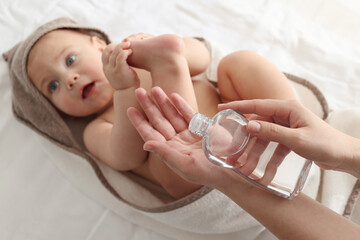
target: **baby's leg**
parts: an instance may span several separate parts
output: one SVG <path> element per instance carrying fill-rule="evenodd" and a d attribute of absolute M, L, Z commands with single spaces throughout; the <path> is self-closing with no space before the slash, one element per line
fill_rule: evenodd
<path fill-rule="evenodd" d="M 296 99 L 296 96 L 289 82 L 284 74 L 271 63 L 254 52 L 248 51 L 238 51 L 226 56 L 220 63 L 218 70 L 218 85 L 221 97 L 223 101 L 230 101 L 246 99 Z M 244 154 L 237 157 L 235 164 L 239 171 L 246 175 L 250 175 L 256 168 L 262 154 L 270 143 L 260 139 L 255 138 L 250 141 Z M 265 176 L 261 181 L 267 185 L 273 178 L 277 168 L 281 163 L 284 158 L 272 160 L 267 166 Z"/>
<path fill-rule="evenodd" d="M 239 51 L 228 55 L 222 59 L 219 65 L 218 72 L 218 85 L 222 101 L 231 101 L 245 99 L 291 99 L 295 99 L 296 97 L 285 75 L 271 63 L 262 57 L 255 53 L 250 51 Z"/>
<path fill-rule="evenodd" d="M 132 54 L 128 59 L 129 65 L 149 71 L 151 74 L 153 86 L 159 86 L 168 94 L 175 92 L 179 94 L 197 111 L 197 104 L 186 58 L 185 57 L 185 46 L 182 39 L 175 35 L 161 35 L 161 36 L 143 40 L 135 41 L 131 41 Z M 150 152 L 148 160 L 149 170 L 159 184 L 172 196 L 176 198 L 181 198 L 193 192 L 198 189 L 200 185 L 189 183 L 172 171 L 168 167 L 162 160 L 158 159 L 159 156 Z"/>
<path fill-rule="evenodd" d="M 182 38 L 175 35 L 168 34 L 144 40 L 132 41 L 131 43 L 132 55 L 128 58 L 128 62 L 131 66 L 144 69 L 151 73 L 153 86 L 160 86 L 168 95 L 174 92 L 178 93 L 197 111 L 197 105 L 187 62 L 185 55 L 185 46 Z"/>

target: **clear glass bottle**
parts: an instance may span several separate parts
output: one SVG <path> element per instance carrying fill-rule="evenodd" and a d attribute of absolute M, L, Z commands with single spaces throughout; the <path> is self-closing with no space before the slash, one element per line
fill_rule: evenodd
<path fill-rule="evenodd" d="M 229 109 L 218 113 L 211 119 L 203 114 L 197 113 L 193 116 L 188 128 L 191 132 L 203 137 L 202 146 L 206 157 L 213 163 L 219 166 L 231 169 L 249 181 L 275 194 L 285 198 L 291 199 L 298 195 L 303 187 L 312 164 L 312 162 L 303 158 L 279 144 L 274 142 L 267 142 L 250 136 L 246 128 L 248 120 L 244 115 L 233 110 Z"/>

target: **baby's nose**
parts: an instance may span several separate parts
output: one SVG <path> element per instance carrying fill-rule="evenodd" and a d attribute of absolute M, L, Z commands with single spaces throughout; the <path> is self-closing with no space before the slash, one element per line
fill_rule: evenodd
<path fill-rule="evenodd" d="M 68 78 L 67 85 L 69 89 L 73 89 L 71 88 L 73 87 L 75 83 L 79 78 L 78 74 L 76 74 Z"/>

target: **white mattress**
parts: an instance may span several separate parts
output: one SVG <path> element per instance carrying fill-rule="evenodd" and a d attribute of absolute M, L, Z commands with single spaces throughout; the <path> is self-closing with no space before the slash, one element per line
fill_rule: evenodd
<path fill-rule="evenodd" d="M 41 0 L 1 0 L 0 5 L 0 51 L 4 52 L 24 38 L 41 23 L 62 16 L 68 16 L 80 22 L 98 27 L 108 33 L 114 43 L 135 32 L 145 32 L 154 34 L 173 33 L 183 36 L 201 36 L 217 44 L 224 53 L 242 49 L 249 49 L 257 52 L 271 61 L 283 71 L 308 79 L 320 89 L 328 101 L 335 125 L 350 133 L 360 136 L 356 122 L 351 121 L 353 112 L 359 115 L 360 97 L 360 30 L 360 2 L 353 0 L 258 0 L 254 1 L 236 0 L 218 1 L 200 0 L 196 1 L 158 0 L 149 1 L 131 0 L 91 0 L 87 1 L 55 0 L 51 1 Z M 194 239 L 194 235 L 184 232 L 179 235 L 179 229 L 162 229 L 160 224 L 145 224 L 147 217 L 133 210 L 125 217 L 114 212 L 73 183 L 52 160 L 47 144 L 36 134 L 16 121 L 12 115 L 10 86 L 6 62 L 1 58 L 0 63 L 0 215 L 0 239 L 154 239 L 158 240 L 165 239 Z M 248 230 L 248 239 L 267 239 L 268 232 L 255 233 Z M 330 197 L 326 205 L 340 212 L 343 206 L 339 206 Z M 197 239 L 215 239 L 216 235 L 199 235 Z M 341 114 L 345 108 L 346 115 Z M 109 197 L 105 191 L 104 198 Z"/>

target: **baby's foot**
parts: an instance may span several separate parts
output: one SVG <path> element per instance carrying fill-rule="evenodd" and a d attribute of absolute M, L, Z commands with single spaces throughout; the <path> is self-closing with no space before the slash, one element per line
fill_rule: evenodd
<path fill-rule="evenodd" d="M 162 67 L 178 63 L 178 60 L 185 57 L 185 46 L 183 40 L 179 36 L 170 34 L 165 34 L 157 37 L 140 40 L 131 41 L 132 55 L 128 57 L 128 62 L 131 66 L 151 71 L 156 67 Z"/>
<path fill-rule="evenodd" d="M 129 36 L 123 40 L 125 42 L 130 41 L 130 42 L 138 40 L 143 40 L 151 38 L 154 38 L 154 36 L 150 34 L 144 33 L 137 33 L 133 34 Z"/>

